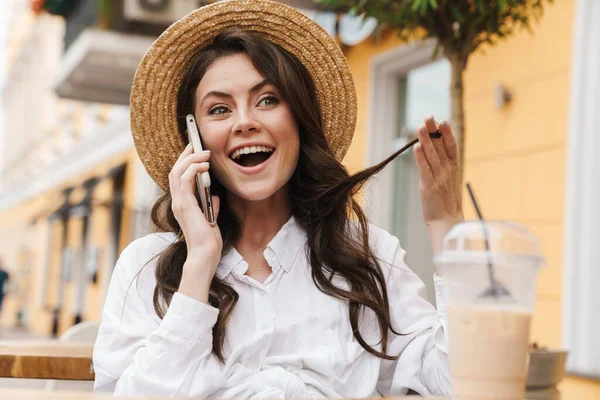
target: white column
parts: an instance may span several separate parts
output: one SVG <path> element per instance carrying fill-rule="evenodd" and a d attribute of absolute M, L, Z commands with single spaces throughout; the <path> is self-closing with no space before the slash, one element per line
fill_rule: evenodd
<path fill-rule="evenodd" d="M 160 189 L 148 174 L 140 160 L 136 158 L 135 169 L 135 181 L 134 204 L 134 209 L 132 215 L 132 241 L 140 237 L 147 235 L 153 231 L 150 215 L 152 206 L 162 192 Z"/>
<path fill-rule="evenodd" d="M 597 343 L 600 336 L 600 297 L 598 291 L 600 275 L 598 246 L 600 235 L 600 129 L 598 124 L 600 113 L 600 3 L 596 0 L 577 0 L 574 27 L 573 60 L 571 73 L 570 118 L 568 144 L 567 179 L 566 191 L 563 308 L 562 318 L 563 344 L 569 351 L 567 370 L 571 373 L 600 378 L 600 348 Z"/>

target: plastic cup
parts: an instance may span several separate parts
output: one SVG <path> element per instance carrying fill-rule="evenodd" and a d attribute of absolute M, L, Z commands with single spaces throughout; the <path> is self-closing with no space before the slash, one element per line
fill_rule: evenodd
<path fill-rule="evenodd" d="M 530 324 L 534 306 L 538 270 L 544 263 L 537 238 L 523 226 L 517 223 L 493 221 L 483 222 L 478 220 L 457 224 L 444 238 L 442 250 L 434 259 L 444 279 L 444 296 L 448 313 L 449 360 L 453 389 L 453 399 L 463 400 L 488 399 L 522 400 L 525 395 Z M 494 295 L 493 287 L 506 289 L 503 295 Z"/>

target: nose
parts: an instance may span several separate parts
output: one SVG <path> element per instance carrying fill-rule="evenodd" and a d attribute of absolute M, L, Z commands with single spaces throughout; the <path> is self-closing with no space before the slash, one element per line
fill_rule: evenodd
<path fill-rule="evenodd" d="M 232 127 L 232 132 L 238 134 L 250 133 L 254 133 L 259 132 L 261 128 L 260 124 L 254 117 L 251 111 L 247 110 L 240 110 L 237 114 L 237 119 Z"/>

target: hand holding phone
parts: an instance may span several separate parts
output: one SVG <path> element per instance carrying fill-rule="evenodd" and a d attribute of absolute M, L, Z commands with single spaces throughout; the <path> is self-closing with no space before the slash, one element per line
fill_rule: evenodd
<path fill-rule="evenodd" d="M 211 226 L 215 226 L 216 222 L 215 220 L 210 188 L 211 184 L 210 176 L 208 172 L 205 172 L 197 174 L 196 179 L 203 212 L 207 220 Z M 201 142 L 199 133 L 195 119 L 192 114 L 188 114 L 186 117 L 187 130 L 189 143 L 191 142 L 194 153 L 198 154 L 203 152 L 203 148 Z"/>

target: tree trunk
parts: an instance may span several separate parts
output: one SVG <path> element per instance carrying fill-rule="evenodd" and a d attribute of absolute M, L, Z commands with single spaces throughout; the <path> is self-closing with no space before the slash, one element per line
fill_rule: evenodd
<path fill-rule="evenodd" d="M 464 100 L 463 95 L 464 91 L 463 82 L 463 75 L 465 63 L 458 55 L 449 57 L 451 64 L 451 123 L 452 129 L 457 141 L 461 173 L 461 183 L 463 178 L 465 132 L 464 123 Z"/>

